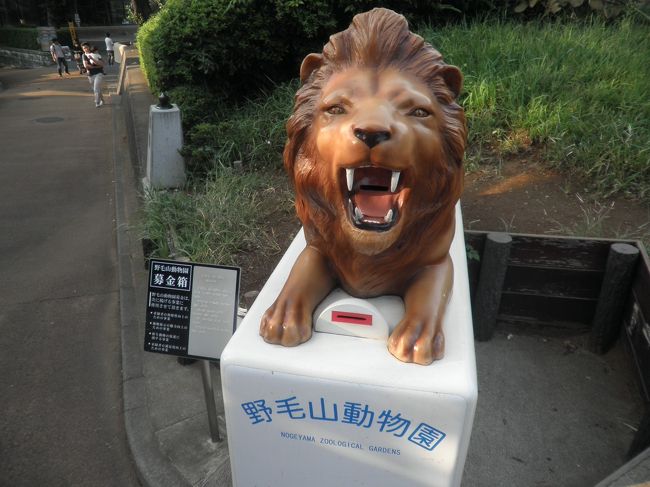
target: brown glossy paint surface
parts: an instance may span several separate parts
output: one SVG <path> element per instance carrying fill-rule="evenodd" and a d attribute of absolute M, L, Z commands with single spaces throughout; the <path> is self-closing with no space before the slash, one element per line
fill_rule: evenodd
<path fill-rule="evenodd" d="M 356 16 L 350 28 L 331 37 L 322 54 L 309 54 L 300 68 L 303 85 L 298 92 L 293 113 L 287 124 L 288 140 L 284 155 L 286 168 L 295 188 L 297 213 L 305 229 L 308 246 L 300 256 L 278 298 L 261 320 L 260 333 L 266 341 L 292 347 L 310 339 L 313 309 L 337 285 L 358 298 L 392 294 L 404 297 L 406 313 L 389 338 L 388 350 L 401 361 L 428 364 L 444 355 L 444 340 L 441 323 L 453 281 L 453 264 L 448 254 L 454 232 L 454 208 L 462 190 L 462 162 L 466 138 L 464 110 L 454 102 L 463 82 L 459 69 L 445 64 L 437 50 L 409 31 L 405 18 L 387 9 L 376 9 Z"/>

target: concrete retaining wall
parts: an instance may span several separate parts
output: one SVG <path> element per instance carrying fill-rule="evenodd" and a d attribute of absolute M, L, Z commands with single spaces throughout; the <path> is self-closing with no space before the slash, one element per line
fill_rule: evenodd
<path fill-rule="evenodd" d="M 104 48 L 104 43 L 105 33 L 109 32 L 113 41 L 117 42 L 132 43 L 135 39 L 135 35 L 139 26 L 135 25 L 114 25 L 112 26 L 99 26 L 77 27 L 76 30 L 78 37 L 82 41 L 94 41 L 102 51 Z"/>
<path fill-rule="evenodd" d="M 150 92 L 144 76 L 140 68 L 138 50 L 130 46 L 121 50 L 122 60 L 120 67 L 120 77 L 118 83 L 118 95 L 121 95 L 121 103 L 125 114 L 131 157 L 137 179 L 140 182 L 145 175 L 147 154 L 149 114 L 149 108 L 157 102 L 156 98 Z"/>
<path fill-rule="evenodd" d="M 49 52 L 4 47 L 0 47 L 0 65 L 27 68 L 50 66 L 54 64 Z"/>

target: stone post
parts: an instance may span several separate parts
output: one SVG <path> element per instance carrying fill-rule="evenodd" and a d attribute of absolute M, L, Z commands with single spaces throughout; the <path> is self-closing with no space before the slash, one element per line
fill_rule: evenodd
<path fill-rule="evenodd" d="M 114 54 L 115 62 L 119 64 L 120 63 L 122 62 L 123 53 L 124 49 L 128 46 L 119 42 L 115 42 L 114 45 Z"/>
<path fill-rule="evenodd" d="M 181 113 L 177 105 L 168 105 L 168 99 L 161 94 L 161 104 L 150 106 L 146 174 L 144 182 L 145 187 L 162 188 L 178 188 L 184 185 L 186 179 L 184 161 L 179 151 L 182 147 L 183 141 L 181 122 Z"/>

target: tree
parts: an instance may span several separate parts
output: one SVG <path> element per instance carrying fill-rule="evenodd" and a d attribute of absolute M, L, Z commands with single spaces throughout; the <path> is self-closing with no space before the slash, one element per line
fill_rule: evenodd
<path fill-rule="evenodd" d="M 131 0 L 131 6 L 133 14 L 139 19 L 142 19 L 142 21 L 146 21 L 151 14 L 151 8 L 148 0 Z"/>

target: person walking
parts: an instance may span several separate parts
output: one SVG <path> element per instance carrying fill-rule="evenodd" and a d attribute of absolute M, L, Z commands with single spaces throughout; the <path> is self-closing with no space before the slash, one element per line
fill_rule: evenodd
<path fill-rule="evenodd" d="M 81 45 L 84 53 L 82 56 L 84 66 L 87 71 L 93 89 L 95 105 L 97 108 L 101 107 L 104 103 L 103 95 L 102 91 L 103 87 L 103 77 L 104 79 L 103 68 L 104 64 L 100 55 L 92 53 L 90 44 L 85 42 Z"/>
<path fill-rule="evenodd" d="M 50 50 L 53 61 L 58 64 L 58 69 L 59 77 L 62 78 L 63 76 L 63 69 L 67 75 L 70 76 L 68 67 L 64 52 L 57 38 L 52 38 L 51 41 Z"/>
<path fill-rule="evenodd" d="M 106 32 L 105 42 L 107 54 L 107 58 L 108 64 L 109 66 L 114 64 L 114 42 L 110 36 L 110 32 Z"/>
<path fill-rule="evenodd" d="M 74 43 L 73 46 L 73 57 L 76 63 L 80 75 L 85 73 L 86 71 L 83 65 L 83 61 L 82 58 L 83 52 L 81 47 L 79 43 Z"/>

